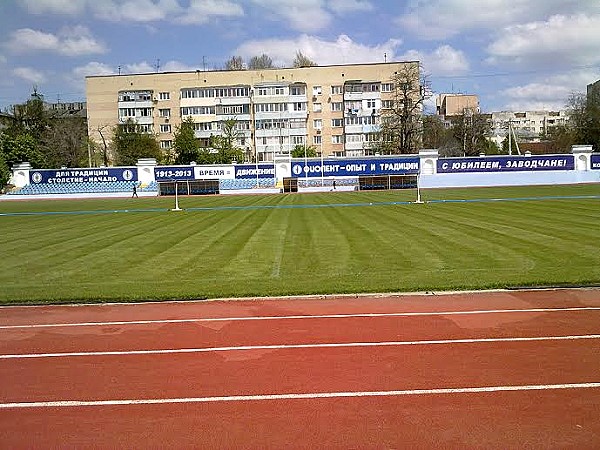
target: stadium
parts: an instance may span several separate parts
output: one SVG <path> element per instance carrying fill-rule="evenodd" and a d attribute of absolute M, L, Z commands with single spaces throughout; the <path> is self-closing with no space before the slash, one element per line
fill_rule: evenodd
<path fill-rule="evenodd" d="M 8 254 L 19 255 L 4 268 L 2 302 L 108 301 L 321 294 L 476 289 L 518 286 L 578 285 L 598 283 L 597 252 L 586 245 L 594 239 L 587 226 L 597 212 L 600 158 L 589 146 L 575 146 L 571 154 L 443 158 L 434 150 L 425 150 L 416 155 L 351 158 L 285 158 L 269 163 L 254 164 L 159 166 L 151 159 L 141 159 L 136 166 L 125 167 L 34 170 L 26 163 L 14 167 L 13 180 L 15 187 L 0 204 Z M 580 248 L 567 265 L 548 262 L 539 245 L 566 264 L 563 252 Z M 523 240 L 522 249 L 497 249 L 492 239 Z M 36 248 L 34 235 L 40 232 L 45 236 L 47 250 Z M 472 241 L 485 243 L 482 254 L 474 254 L 470 247 Z M 574 212 L 560 215 L 564 228 L 550 220 L 558 220 L 557 208 Z M 37 277 L 20 278 L 15 274 L 31 271 L 35 267 Z M 464 215 L 473 215 L 473 224 L 456 223 Z M 458 252 L 444 253 L 453 247 L 463 249 L 473 260 Z M 539 232 L 553 229 L 553 235 L 541 240 Z M 437 230 L 446 233 L 453 229 L 457 236 L 437 236 Z M 380 246 L 382 251 L 368 252 L 370 245 Z M 542 217 L 535 215 L 539 207 L 545 211 Z M 576 244 L 566 237 L 580 236 Z M 529 263 L 536 270 L 521 270 Z M 236 283 L 221 283 L 232 276 Z M 416 241 L 424 244 L 409 251 Z M 581 222 L 571 223 L 583 213 Z M 512 231 L 499 233 L 504 226 Z M 116 252 L 105 253 L 113 245 Z M 439 248 L 435 255 L 428 249 Z"/>
<path fill-rule="evenodd" d="M 281 447 L 378 448 L 392 446 L 518 448 L 525 441 L 553 445 L 567 441 L 582 449 L 596 446 L 598 426 L 593 414 L 598 394 L 597 368 L 600 261 L 597 238 L 600 192 L 600 156 L 584 145 L 566 155 L 482 156 L 475 158 L 440 158 L 436 151 L 392 157 L 286 159 L 257 164 L 159 166 L 147 158 L 130 167 L 36 170 L 25 164 L 13 168 L 14 191 L 1 197 L 0 299 L 4 304 L 0 326 L 6 348 L 0 355 L 4 377 L 0 417 L 3 443 L 17 447 L 23 445 L 124 447 L 142 443 L 165 447 Z"/>

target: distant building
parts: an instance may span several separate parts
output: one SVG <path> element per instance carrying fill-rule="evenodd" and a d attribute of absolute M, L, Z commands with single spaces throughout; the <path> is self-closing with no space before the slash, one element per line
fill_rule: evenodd
<path fill-rule="evenodd" d="M 87 106 L 86 102 L 60 102 L 54 103 L 44 102 L 44 107 L 52 116 L 56 118 L 67 117 L 87 117 Z"/>
<path fill-rule="evenodd" d="M 514 131 L 515 135 L 521 139 L 533 142 L 540 141 L 540 136 L 546 133 L 549 128 L 560 125 L 565 125 L 568 120 L 567 112 L 563 109 L 558 111 L 524 111 L 520 112 L 504 111 L 491 113 L 492 121 L 492 140 L 501 146 L 508 133 L 509 124 Z"/>
<path fill-rule="evenodd" d="M 599 80 L 595 82 L 587 85 L 587 96 L 588 100 L 593 97 L 598 98 L 600 98 L 600 80 Z"/>
<path fill-rule="evenodd" d="M 0 113 L 0 131 L 1 131 L 5 128 L 12 122 L 15 120 L 13 116 L 7 113 L 1 112 Z"/>
<path fill-rule="evenodd" d="M 444 119 L 459 116 L 461 116 L 466 113 L 479 114 L 480 110 L 479 100 L 477 95 L 467 94 L 440 94 L 436 101 L 436 110 L 438 115 L 443 116 Z"/>

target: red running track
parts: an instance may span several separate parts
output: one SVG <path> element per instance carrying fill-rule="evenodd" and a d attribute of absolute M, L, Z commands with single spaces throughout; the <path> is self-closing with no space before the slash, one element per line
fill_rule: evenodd
<path fill-rule="evenodd" d="M 485 448 L 600 448 L 600 290 L 587 289 L 422 295 L 342 297 L 88 306 L 9 307 L 0 309 L 0 448 Z"/>

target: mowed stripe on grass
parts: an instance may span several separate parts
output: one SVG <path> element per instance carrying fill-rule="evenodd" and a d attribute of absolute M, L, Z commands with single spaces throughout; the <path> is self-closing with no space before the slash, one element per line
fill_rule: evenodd
<path fill-rule="evenodd" d="M 392 204 L 413 199 L 414 191 L 292 195 L 222 196 L 180 199 L 182 208 L 222 208 L 190 210 L 177 213 L 167 211 L 172 198 L 80 200 L 65 202 L 0 202 L 1 211 L 31 211 L 88 210 L 115 211 L 151 208 L 155 211 L 95 214 L 0 217 L 0 264 L 0 302 L 108 300 L 182 298 L 456 289 L 475 289 L 521 285 L 584 284 L 600 282 L 600 255 L 596 238 L 600 215 L 600 200 L 592 198 L 464 203 Z M 468 190 L 469 198 L 506 198 L 539 196 L 599 195 L 600 185 Z M 458 198 L 457 191 L 426 191 L 424 198 Z M 227 210 L 224 206 L 252 208 Z M 330 207 L 308 208 L 302 206 L 326 205 Z M 251 209 L 258 206 L 273 206 L 266 209 Z"/>

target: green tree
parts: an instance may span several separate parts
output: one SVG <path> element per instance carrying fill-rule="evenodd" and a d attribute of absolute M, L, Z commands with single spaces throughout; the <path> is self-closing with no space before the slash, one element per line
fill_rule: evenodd
<path fill-rule="evenodd" d="M 50 125 L 50 117 L 44 106 L 43 96 L 34 89 L 30 99 L 26 103 L 12 106 L 10 111 L 14 119 L 6 129 L 4 133 L 14 136 L 27 134 L 33 138 L 36 142 L 40 143 L 46 131 Z"/>
<path fill-rule="evenodd" d="M 444 123 L 439 115 L 425 115 L 423 118 L 423 148 L 438 149 L 443 147 L 451 137 L 451 132 L 446 128 Z"/>
<path fill-rule="evenodd" d="M 42 136 L 41 150 L 44 154 L 46 158 L 46 162 L 49 167 L 78 167 L 87 166 L 89 163 L 87 131 L 87 122 L 85 118 L 81 117 L 63 117 L 52 119 Z"/>
<path fill-rule="evenodd" d="M 378 146 L 372 147 L 383 154 L 397 154 L 416 153 L 421 146 L 422 138 L 422 113 L 424 101 L 430 98 L 432 94 L 428 80 L 422 73 L 418 63 L 406 63 L 390 80 L 393 85 L 392 94 L 393 98 L 392 107 L 386 110 L 381 118 L 381 140 Z"/>
<path fill-rule="evenodd" d="M 273 64 L 272 60 L 268 55 L 264 54 L 260 56 L 253 56 L 250 60 L 248 64 L 248 68 L 252 70 L 256 70 L 267 69 L 273 68 Z"/>
<path fill-rule="evenodd" d="M 154 158 L 159 162 L 163 162 L 163 155 L 155 136 L 142 131 L 140 125 L 129 119 L 126 123 L 117 125 L 114 129 L 113 134 L 114 134 L 113 141 L 116 160 L 116 164 L 126 166 L 131 165 L 135 165 L 140 158 Z"/>
<path fill-rule="evenodd" d="M 590 89 L 587 95 L 579 93 L 573 94 L 569 97 L 567 107 L 569 118 L 569 127 L 571 128 L 577 144 L 591 144 L 596 151 L 600 150 L 600 89 Z"/>
<path fill-rule="evenodd" d="M 5 160 L 3 153 L 0 150 L 0 189 L 7 184 L 10 178 L 11 174 L 11 172 Z"/>
<path fill-rule="evenodd" d="M 491 134 L 492 123 L 490 115 L 475 113 L 469 110 L 465 110 L 462 115 L 453 118 L 452 132 L 454 137 L 462 146 L 462 154 L 468 156 L 476 156 L 489 150 L 489 138 Z"/>
<path fill-rule="evenodd" d="M 547 128 L 546 132 L 540 134 L 540 138 L 550 143 L 551 153 L 570 153 L 572 146 L 577 144 L 579 139 L 575 128 L 568 125 L 559 125 Z"/>
<path fill-rule="evenodd" d="M 294 68 L 309 67 L 317 66 L 317 64 L 309 58 L 302 53 L 301 51 L 297 51 L 296 54 L 295 58 L 292 64 Z"/>
<path fill-rule="evenodd" d="M 19 134 L 15 136 L 11 136 L 5 133 L 0 140 L 0 150 L 6 163 L 10 166 L 12 166 L 18 163 L 28 162 L 35 168 L 47 168 L 46 159 L 39 149 L 38 143 L 36 141 L 30 134 Z"/>
<path fill-rule="evenodd" d="M 244 161 L 244 154 L 242 149 L 237 146 L 238 143 L 242 136 L 240 132 L 237 128 L 237 119 L 227 119 L 222 122 L 222 134 L 219 136 L 211 136 L 211 147 L 217 150 L 217 154 L 215 156 L 215 163 L 224 164 L 228 164 L 233 161 L 240 162 Z"/>
<path fill-rule="evenodd" d="M 174 163 L 179 164 L 188 164 L 193 161 L 198 162 L 198 154 L 199 146 L 198 141 L 195 136 L 194 126 L 194 122 L 192 118 L 188 117 L 178 126 L 174 135 L 173 147 L 176 155 Z"/>
<path fill-rule="evenodd" d="M 317 157 L 316 146 L 297 145 L 292 149 L 291 153 L 291 157 L 296 158 L 313 157 Z"/>

